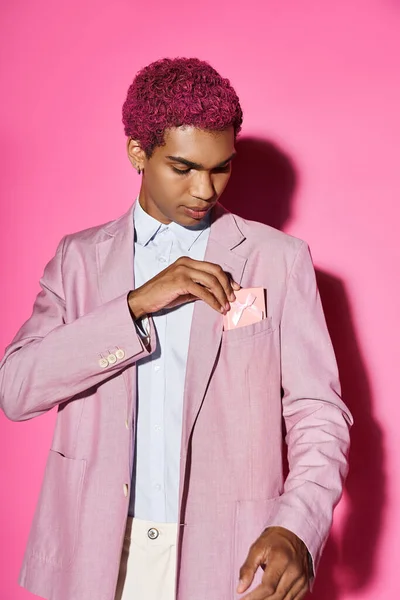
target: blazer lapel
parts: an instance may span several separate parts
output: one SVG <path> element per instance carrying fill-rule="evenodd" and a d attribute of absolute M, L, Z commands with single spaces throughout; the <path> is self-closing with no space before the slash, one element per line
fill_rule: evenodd
<path fill-rule="evenodd" d="M 107 236 L 106 239 L 97 244 L 96 251 L 97 264 L 99 276 L 99 289 L 102 301 L 105 303 L 133 289 L 134 283 L 134 237 L 133 206 L 122 217 L 111 223 L 105 226 L 103 230 Z"/>
<path fill-rule="evenodd" d="M 182 497 L 188 445 L 193 426 L 203 401 L 215 362 L 222 338 L 223 316 L 203 301 L 195 301 L 192 320 L 186 371 L 184 395 L 181 456 L 180 501 Z M 226 271 L 230 273 L 232 277 L 237 283 L 241 283 L 247 258 L 233 251 L 245 238 L 243 234 L 238 227 L 233 215 L 218 203 L 215 207 L 211 225 L 211 229 L 204 260 L 218 264 Z"/>

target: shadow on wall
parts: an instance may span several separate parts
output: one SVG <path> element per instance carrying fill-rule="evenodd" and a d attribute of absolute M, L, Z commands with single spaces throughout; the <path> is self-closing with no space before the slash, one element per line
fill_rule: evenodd
<path fill-rule="evenodd" d="M 385 498 L 385 485 L 383 443 L 381 430 L 374 419 L 371 392 L 361 352 L 358 345 L 350 308 L 343 282 L 335 276 L 317 269 L 317 279 L 328 326 L 338 362 L 342 386 L 343 398 L 354 416 L 355 424 L 352 429 L 350 457 L 350 471 L 346 483 L 347 511 L 339 529 L 330 535 L 321 562 L 312 597 L 316 600 L 338 600 L 342 589 L 358 591 L 366 587 L 374 576 L 375 553 L 378 542 Z M 238 154 L 235 160 L 231 179 L 223 197 L 223 204 L 230 210 L 247 219 L 253 219 L 283 230 L 290 218 L 297 179 L 295 167 L 289 157 L 273 143 L 260 139 L 244 138 L 238 140 L 236 146 Z"/>

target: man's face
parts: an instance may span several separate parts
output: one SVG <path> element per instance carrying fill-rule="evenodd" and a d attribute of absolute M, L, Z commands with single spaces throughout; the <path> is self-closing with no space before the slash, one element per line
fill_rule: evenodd
<path fill-rule="evenodd" d="M 156 147 L 150 160 L 142 154 L 142 164 L 144 171 L 140 199 L 142 207 L 152 216 L 166 225 L 173 221 L 185 226 L 194 225 L 203 219 L 207 213 L 215 204 L 228 183 L 231 171 L 231 162 L 235 154 L 233 126 L 220 132 L 210 132 L 191 127 L 171 128 L 165 132 L 165 146 Z"/>

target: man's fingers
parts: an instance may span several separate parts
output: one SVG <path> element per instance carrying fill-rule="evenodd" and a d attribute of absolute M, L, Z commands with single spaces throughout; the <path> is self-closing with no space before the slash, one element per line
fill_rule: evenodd
<path fill-rule="evenodd" d="M 278 600 L 277 596 L 275 596 L 274 592 L 268 587 L 262 583 L 251 592 L 240 599 L 242 600 L 265 600 L 269 599 Z"/>
<path fill-rule="evenodd" d="M 263 559 L 263 555 L 256 547 L 252 546 L 249 551 L 248 555 L 245 561 L 240 569 L 239 576 L 239 582 L 237 588 L 237 593 L 242 593 L 246 591 L 253 581 L 254 577 L 256 571 L 262 563 Z"/>
<path fill-rule="evenodd" d="M 228 302 L 229 304 L 229 299 L 227 294 L 219 279 L 213 274 L 208 273 L 208 272 L 190 268 L 187 270 L 187 274 L 192 281 L 200 284 L 208 289 L 216 298 L 222 307 L 227 308 Z"/>
<path fill-rule="evenodd" d="M 274 594 L 281 579 L 284 570 L 281 561 L 278 559 L 272 559 L 266 567 L 261 584 L 247 596 L 242 600 L 263 600 L 269 596 Z M 242 593 L 247 590 L 253 581 L 256 570 L 262 566 L 265 562 L 265 554 L 262 552 L 254 553 L 253 556 L 251 550 L 248 558 L 240 571 L 240 581 L 245 584 L 242 586 L 238 585 L 238 593 Z"/>
<path fill-rule="evenodd" d="M 279 565 L 275 565 L 263 579 L 262 583 L 249 594 L 242 598 L 242 600 L 266 600 L 270 598 L 274 600 L 298 600 L 298 595 L 300 600 L 306 594 L 303 590 L 307 591 L 307 585 L 305 585 L 306 578 L 302 575 L 296 577 L 293 571 L 290 574 L 287 569 L 280 576 Z"/>
<path fill-rule="evenodd" d="M 307 582 L 303 584 L 298 593 L 294 596 L 293 600 L 303 600 L 307 594 L 310 588 L 309 589 L 308 580 Z"/>
<path fill-rule="evenodd" d="M 289 533 L 284 535 L 281 532 L 266 530 L 251 547 L 247 558 L 240 572 L 240 578 L 244 585 L 238 587 L 239 594 L 245 592 L 253 581 L 256 569 L 261 565 L 264 569 L 261 584 L 244 596 L 241 600 L 302 600 L 308 590 L 308 570 L 305 552 L 305 548 L 296 545 L 298 538 L 294 538 L 294 544 L 289 538 Z"/>
<path fill-rule="evenodd" d="M 233 281 L 230 275 L 225 272 L 220 265 L 214 265 L 214 276 L 216 277 L 223 289 L 228 301 L 232 302 L 236 299 L 234 291 L 240 289 L 240 285 Z"/>
<path fill-rule="evenodd" d="M 200 277 L 199 272 L 209 275 L 216 279 L 221 287 L 226 298 L 222 304 L 223 305 L 228 301 L 230 302 L 234 300 L 232 293 L 240 289 L 240 284 L 234 282 L 228 274 L 224 271 L 220 265 L 214 263 L 192 259 L 189 257 L 181 257 L 175 262 L 191 270 L 197 271 L 197 277 L 192 278 L 194 281 L 198 281 L 204 285 L 204 280 L 197 278 Z"/>
<path fill-rule="evenodd" d="M 294 600 L 302 600 L 306 595 L 309 590 L 309 588 L 308 583 L 304 585 L 300 591 L 294 598 Z"/>
<path fill-rule="evenodd" d="M 265 580 L 250 593 L 241 599 L 244 600 L 266 600 L 270 598 L 274 600 L 302 600 L 308 591 L 308 584 L 304 575 L 295 580 L 287 577 L 285 582 L 283 585 L 282 581 L 286 574 L 285 572 L 278 581 L 278 585 L 275 585 L 278 577 L 273 581 L 271 580 L 267 582 Z"/>
<path fill-rule="evenodd" d="M 221 312 L 221 306 L 220 302 L 216 299 L 215 295 L 211 292 L 205 287 L 199 284 L 192 281 L 186 286 L 190 294 L 203 301 L 210 305 L 210 307 L 214 309 L 219 312 Z"/>
<path fill-rule="evenodd" d="M 308 587 L 308 571 L 301 562 L 289 562 L 283 574 L 276 591 L 277 596 L 277 600 L 294 600 L 302 590 L 304 586 Z"/>
<path fill-rule="evenodd" d="M 301 574 L 298 578 L 293 581 L 286 581 L 285 584 L 282 583 L 283 577 L 277 591 L 278 598 L 282 597 L 283 600 L 299 600 L 303 598 L 308 589 L 308 585 L 307 580 L 304 574 Z M 280 592 L 283 595 L 279 596 Z M 285 595 L 285 589 L 287 590 Z M 282 586 L 285 585 L 285 588 Z"/>
<path fill-rule="evenodd" d="M 270 556 L 262 579 L 262 583 L 249 594 L 245 596 L 242 600 L 265 600 L 271 597 L 275 600 L 286 600 L 287 593 L 291 593 L 293 586 L 301 576 L 300 572 L 289 565 L 289 557 L 284 553 L 274 551 Z M 263 564 L 266 560 L 262 558 L 259 564 Z M 296 588 L 296 594 L 300 588 Z M 287 598 L 291 600 L 290 594 Z"/>
<path fill-rule="evenodd" d="M 283 600 L 281 595 L 278 596 L 276 590 L 280 577 L 277 573 L 275 581 L 270 580 L 266 582 L 263 579 L 262 583 L 241 599 L 242 600 L 266 600 L 270 598 L 274 600 Z"/>

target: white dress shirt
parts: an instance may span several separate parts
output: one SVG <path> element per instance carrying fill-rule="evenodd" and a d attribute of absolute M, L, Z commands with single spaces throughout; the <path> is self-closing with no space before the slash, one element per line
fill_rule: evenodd
<path fill-rule="evenodd" d="M 129 514 L 141 519 L 163 522 L 178 522 L 179 482 L 183 397 L 189 340 L 194 302 L 189 302 L 172 309 L 165 309 L 152 314 L 157 336 L 157 349 L 153 354 L 137 362 L 137 419 L 135 461 L 133 468 Z M 168 225 L 163 224 L 145 212 L 137 199 L 134 209 L 135 239 L 134 265 L 136 289 L 162 271 L 182 256 L 187 256 L 203 261 L 210 230 L 209 223 L 210 214 L 195 226 L 185 227 L 173 222 Z"/>

